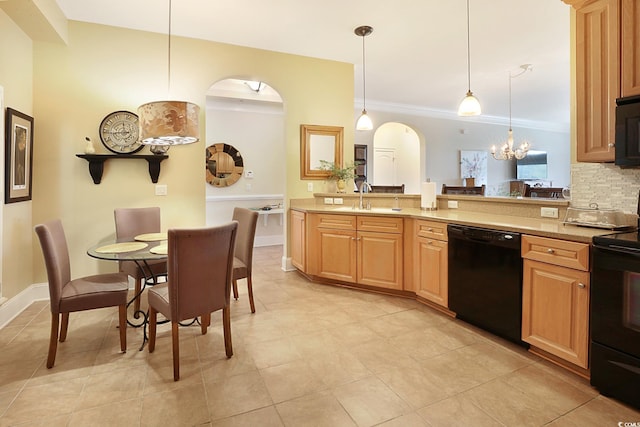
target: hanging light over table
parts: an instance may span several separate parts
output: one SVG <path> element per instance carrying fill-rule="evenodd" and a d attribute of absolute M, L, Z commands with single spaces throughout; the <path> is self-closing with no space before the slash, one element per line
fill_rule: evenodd
<path fill-rule="evenodd" d="M 367 113 L 366 108 L 366 82 L 365 75 L 366 77 L 365 69 L 366 71 L 365 58 L 365 37 L 371 34 L 373 30 L 373 28 L 369 26 L 360 26 L 355 29 L 354 32 L 357 35 L 362 37 L 363 63 L 363 110 L 361 115 L 356 124 L 356 130 L 369 130 L 373 129 L 373 124 L 370 118 Z"/>
<path fill-rule="evenodd" d="M 526 141 L 524 141 L 514 150 L 513 146 L 514 146 L 513 134 L 511 122 L 512 118 L 511 109 L 511 79 L 517 77 L 532 69 L 532 64 L 525 64 L 520 66 L 522 70 L 517 74 L 513 75 L 509 72 L 509 127 L 507 140 L 501 147 L 499 152 L 494 144 L 491 148 L 491 153 L 494 158 L 498 160 L 510 160 L 514 158 L 521 159 L 525 157 L 530 148 L 530 144 Z"/>
<path fill-rule="evenodd" d="M 470 87 L 470 29 L 469 6 L 469 0 L 467 0 L 467 44 L 468 86 L 468 90 L 465 97 L 462 101 L 459 106 L 458 113 L 459 116 L 473 116 L 481 114 L 481 108 L 480 104 L 478 100 L 473 94 Z"/>
<path fill-rule="evenodd" d="M 144 104 L 138 108 L 139 124 L 139 139 L 142 144 L 151 145 L 177 145 L 193 143 L 199 141 L 199 107 L 195 104 L 184 101 L 157 101 Z M 171 0 L 169 1 L 168 60 L 168 92 L 170 92 L 171 68 L 171 15 L 172 9 Z"/>

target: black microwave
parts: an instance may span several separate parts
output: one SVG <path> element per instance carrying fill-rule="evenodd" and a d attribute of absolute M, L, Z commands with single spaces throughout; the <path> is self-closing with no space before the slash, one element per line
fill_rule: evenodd
<path fill-rule="evenodd" d="M 615 152 L 615 164 L 624 167 L 640 166 L 640 96 L 630 96 L 616 99 Z"/>

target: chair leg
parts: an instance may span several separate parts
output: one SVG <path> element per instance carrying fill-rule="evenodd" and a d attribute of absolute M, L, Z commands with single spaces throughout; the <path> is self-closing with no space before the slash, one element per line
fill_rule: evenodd
<path fill-rule="evenodd" d="M 56 353 L 57 349 L 58 331 L 59 325 L 59 314 L 52 313 L 51 324 L 50 338 L 48 354 L 47 361 L 47 365 L 46 365 L 48 369 L 52 368 L 55 362 Z"/>
<path fill-rule="evenodd" d="M 149 306 L 149 344 L 148 349 L 149 347 L 149 353 L 153 352 L 155 348 L 156 337 L 157 319 L 157 311 L 152 307 L 154 306 Z"/>
<path fill-rule="evenodd" d="M 223 328 L 225 345 L 226 355 L 228 358 L 232 357 L 233 353 L 231 332 L 230 317 L 230 307 L 228 306 L 223 309 Z"/>
<path fill-rule="evenodd" d="M 251 310 L 252 313 L 255 313 L 255 307 L 253 295 L 252 282 L 251 274 L 250 273 L 247 277 L 247 282 L 248 292 Z"/>
<path fill-rule="evenodd" d="M 119 305 L 119 328 L 120 338 L 121 352 L 125 353 L 127 345 L 126 340 L 127 325 L 126 322 L 127 313 L 126 308 L 126 304 Z"/>
<path fill-rule="evenodd" d="M 174 381 L 178 381 L 180 377 L 179 354 L 179 327 L 178 329 L 179 323 L 176 321 L 172 321 L 172 332 L 173 354 L 173 361 Z"/>
<path fill-rule="evenodd" d="M 237 280 L 234 279 L 232 282 L 233 295 L 235 300 L 238 300 L 238 291 Z"/>
<path fill-rule="evenodd" d="M 68 328 L 69 317 L 69 313 L 67 311 L 66 313 L 62 313 L 62 322 L 60 332 L 60 336 L 59 338 L 60 342 L 64 342 L 66 339 Z"/>
<path fill-rule="evenodd" d="M 142 279 L 137 279 L 135 280 L 135 284 L 134 295 L 138 295 L 137 296 L 134 301 L 134 318 L 138 319 L 140 315 L 139 311 L 140 309 L 140 305 L 141 295 L 139 295 L 141 288 L 142 284 L 142 280 L 146 280 L 144 278 Z"/>
<path fill-rule="evenodd" d="M 201 321 L 200 319 L 201 327 L 201 331 L 203 335 L 207 333 L 207 329 L 211 322 L 211 313 L 209 313 L 201 316 Z"/>

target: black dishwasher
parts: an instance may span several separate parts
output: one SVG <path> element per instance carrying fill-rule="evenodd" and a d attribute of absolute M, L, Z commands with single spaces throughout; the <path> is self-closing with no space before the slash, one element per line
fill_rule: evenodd
<path fill-rule="evenodd" d="M 521 339 L 522 305 L 522 276 L 521 237 L 519 233 L 505 232 L 480 228 L 448 224 L 448 276 L 449 308 L 456 313 L 458 318 L 520 345 L 527 346 Z"/>

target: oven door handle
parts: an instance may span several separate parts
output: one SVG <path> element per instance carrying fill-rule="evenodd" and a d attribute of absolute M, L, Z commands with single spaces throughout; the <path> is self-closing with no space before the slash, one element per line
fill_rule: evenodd
<path fill-rule="evenodd" d="M 622 246 L 612 244 L 607 246 L 594 246 L 596 249 L 608 252 L 613 252 L 625 255 L 636 256 L 640 257 L 640 249 Z"/>

